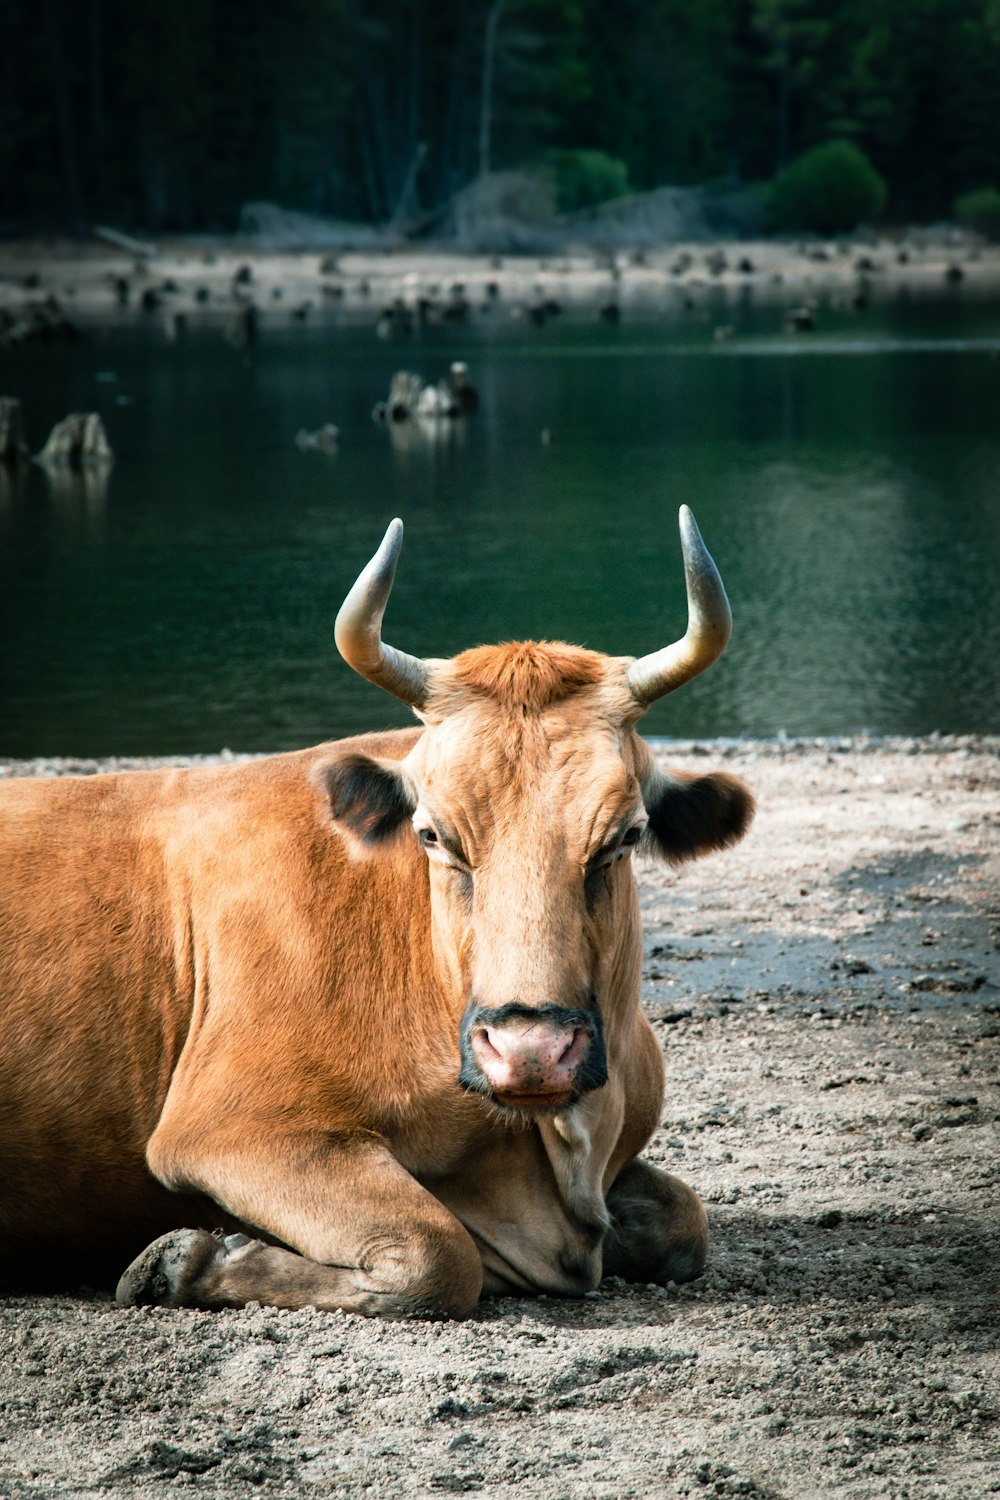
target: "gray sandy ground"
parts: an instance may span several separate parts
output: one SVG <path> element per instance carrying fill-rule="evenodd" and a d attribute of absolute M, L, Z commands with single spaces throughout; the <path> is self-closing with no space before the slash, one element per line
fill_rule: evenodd
<path fill-rule="evenodd" d="M 607 1282 L 583 1301 L 488 1301 L 464 1324 L 377 1325 L 351 1316 L 248 1310 L 217 1315 L 159 1310 L 118 1311 L 105 1293 L 13 1297 L 0 1305 L 0 1496 L 405 1496 L 465 1492 L 520 1500 L 695 1496 L 919 1500 L 1000 1495 L 1000 1422 L 997 1194 L 998 1042 L 1000 1035 L 1000 742 L 929 740 L 678 746 L 671 761 L 694 768 L 720 764 L 747 777 L 761 800 L 757 825 L 742 848 L 678 872 L 640 869 L 647 956 L 643 999 L 664 1043 L 669 1083 L 663 1122 L 649 1153 L 695 1183 L 709 1203 L 715 1246 L 705 1278 L 677 1291 Z M 4 774 L 89 767 L 50 763 L 3 767 Z"/>

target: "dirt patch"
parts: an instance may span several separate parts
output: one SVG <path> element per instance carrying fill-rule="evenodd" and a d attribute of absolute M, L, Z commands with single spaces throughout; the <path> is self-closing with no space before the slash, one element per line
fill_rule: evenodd
<path fill-rule="evenodd" d="M 976 740 L 870 741 L 679 746 L 669 760 L 692 769 L 718 763 L 747 777 L 761 801 L 757 825 L 742 848 L 674 874 L 641 869 L 647 957 L 642 997 L 665 1045 L 669 1083 L 663 1122 L 649 1153 L 697 1186 L 708 1202 L 715 1241 L 707 1275 L 677 1292 L 608 1282 L 584 1299 L 487 1301 L 465 1324 L 377 1325 L 352 1316 L 248 1310 L 225 1314 L 115 1309 L 106 1294 L 11 1298 L 0 1306 L 0 1496 L 179 1495 L 401 1496 L 463 1492 L 516 1497 L 893 1497 L 977 1497 L 1000 1493 L 997 1225 L 1000 1002 L 1000 742 Z M 9 773 L 90 767 L 51 762 L 2 768 Z"/>

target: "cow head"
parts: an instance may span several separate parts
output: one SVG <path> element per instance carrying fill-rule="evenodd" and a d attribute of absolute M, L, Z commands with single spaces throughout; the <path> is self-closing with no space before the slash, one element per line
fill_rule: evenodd
<path fill-rule="evenodd" d="M 337 647 L 354 670 L 411 704 L 427 729 L 401 763 L 348 754 L 325 768 L 325 783 L 334 819 L 354 841 L 370 848 L 401 837 L 415 841 L 428 861 L 434 954 L 446 989 L 455 998 L 462 1085 L 510 1111 L 534 1113 L 565 1107 L 607 1080 L 605 1036 L 636 1004 L 642 950 L 631 856 L 637 848 L 675 863 L 738 840 L 752 817 L 753 801 L 743 784 L 725 775 L 688 776 L 661 772 L 634 727 L 648 705 L 712 664 L 728 642 L 731 620 L 723 585 L 686 506 L 680 520 L 690 612 L 684 639 L 644 658 L 613 658 L 560 643 L 531 642 L 476 648 L 449 660 L 423 660 L 404 654 L 381 640 L 381 623 L 402 541 L 402 524 L 394 520 L 379 550 L 348 596 L 337 618 Z"/>

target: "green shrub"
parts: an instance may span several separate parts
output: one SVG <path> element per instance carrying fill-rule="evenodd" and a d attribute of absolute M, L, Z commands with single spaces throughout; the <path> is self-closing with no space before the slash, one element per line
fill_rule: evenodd
<path fill-rule="evenodd" d="M 622 161 L 602 151 L 593 149 L 567 149 L 553 151 L 545 160 L 554 178 L 557 209 L 562 212 L 569 212 L 593 206 L 627 194 L 630 190 L 627 165 Z"/>
<path fill-rule="evenodd" d="M 832 141 L 805 152 L 789 164 L 772 183 L 769 194 L 770 217 L 774 228 L 781 230 L 803 230 L 828 235 L 851 231 L 860 223 L 877 219 L 885 206 L 886 190 L 883 180 L 860 149 L 845 141 Z"/>
<path fill-rule="evenodd" d="M 994 188 L 984 188 L 959 196 L 953 204 L 954 217 L 960 223 L 992 240 L 1000 240 L 1000 191 Z"/>

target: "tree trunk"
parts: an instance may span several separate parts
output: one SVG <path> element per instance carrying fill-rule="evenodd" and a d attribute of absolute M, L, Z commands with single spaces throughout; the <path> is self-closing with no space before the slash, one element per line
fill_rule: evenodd
<path fill-rule="evenodd" d="M 103 12 L 103 0 L 90 0 L 88 47 L 89 55 L 89 73 L 90 149 L 88 155 L 92 172 L 92 206 L 95 197 L 99 213 L 107 201 L 107 124 L 105 102 Z"/>
<path fill-rule="evenodd" d="M 412 0 L 410 65 L 409 74 L 409 118 L 408 125 L 410 159 L 418 150 L 421 140 L 421 84 L 422 42 L 422 0 Z"/>
<path fill-rule="evenodd" d="M 479 148 L 479 174 L 482 178 L 490 172 L 493 101 L 493 89 L 496 37 L 504 0 L 493 0 L 487 15 L 484 39 L 480 115 Z"/>
<path fill-rule="evenodd" d="M 790 126 L 790 99 L 791 93 L 790 80 L 791 66 L 787 58 L 779 67 L 777 78 L 778 89 L 777 94 L 777 121 L 775 175 L 781 172 L 787 164 L 788 158 Z"/>
<path fill-rule="evenodd" d="M 384 131 L 384 122 L 377 98 L 367 42 L 361 22 L 357 0 L 348 0 L 348 12 L 352 38 L 363 90 L 362 111 L 362 140 L 368 144 L 374 182 L 373 207 L 376 220 L 383 220 L 387 212 L 389 197 L 389 182 L 388 161 Z"/>
<path fill-rule="evenodd" d="M 460 126 L 464 113 L 465 89 L 464 85 L 465 57 L 469 34 L 468 9 L 462 6 L 457 37 L 450 61 L 448 91 L 441 150 L 441 162 L 437 185 L 438 202 L 448 200 L 465 178 Z"/>
<path fill-rule="evenodd" d="M 56 15 L 54 0 L 44 0 L 45 22 L 50 78 L 59 148 L 66 187 L 70 226 L 74 234 L 80 234 L 83 229 L 82 199 L 71 94 L 65 68 L 59 22 Z"/>

